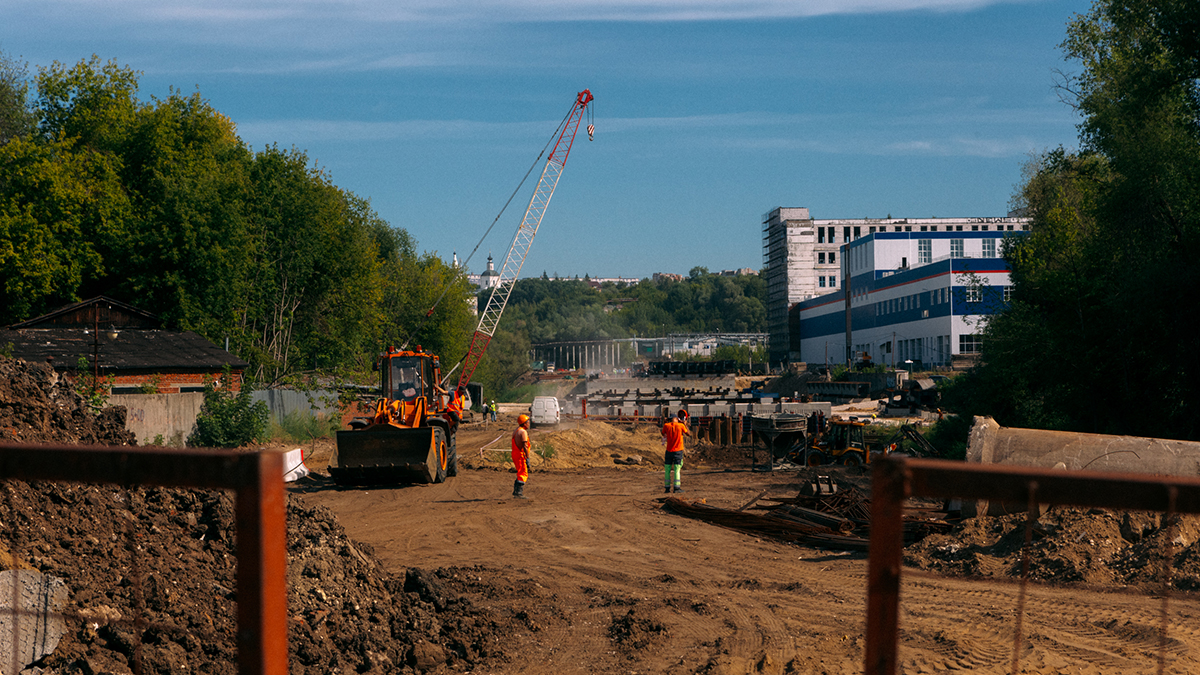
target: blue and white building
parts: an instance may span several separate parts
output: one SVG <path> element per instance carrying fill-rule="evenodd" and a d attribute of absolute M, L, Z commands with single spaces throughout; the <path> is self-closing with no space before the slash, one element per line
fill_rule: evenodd
<path fill-rule="evenodd" d="M 928 219 L 815 220 L 799 209 L 787 209 L 793 217 L 784 220 L 773 210 L 774 222 L 787 220 L 788 232 L 803 234 L 789 246 L 797 251 L 767 251 L 771 245 L 785 246 L 785 238 L 764 239 L 764 255 L 769 263 L 783 259 L 793 267 L 806 263 L 816 277 L 816 290 L 796 288 L 800 297 L 768 296 L 768 305 L 768 316 L 784 314 L 786 321 L 774 320 L 771 331 L 773 361 L 786 352 L 788 361 L 815 364 L 834 364 L 869 357 L 874 363 L 916 368 L 948 366 L 979 351 L 978 333 L 984 321 L 1008 302 L 1010 290 L 1008 264 L 1001 258 L 1005 239 L 1025 236 L 1029 221 L 1023 217 L 947 217 Z M 822 261 L 810 251 L 832 241 L 837 243 L 839 280 L 821 286 Z M 774 273 L 788 280 L 778 285 L 791 291 L 791 280 L 801 276 L 787 267 Z M 847 332 L 847 296 L 850 301 L 850 325 Z"/>

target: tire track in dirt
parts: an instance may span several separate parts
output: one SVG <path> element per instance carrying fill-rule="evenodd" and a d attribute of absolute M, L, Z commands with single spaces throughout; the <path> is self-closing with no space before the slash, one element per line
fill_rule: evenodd
<path fill-rule="evenodd" d="M 478 565 L 486 584 L 469 596 L 473 601 L 516 618 L 527 628 L 510 637 L 525 648 L 521 660 L 495 666 L 494 673 L 695 673 L 857 673 L 863 670 L 866 558 L 780 544 L 671 514 L 660 509 L 658 474 L 596 469 L 534 473 L 529 482 L 527 501 L 510 500 L 512 473 L 469 469 L 442 485 L 363 491 L 319 490 L 306 498 L 334 509 L 351 537 L 373 545 L 381 561 L 390 568 Z M 1028 590 L 1021 660 L 1023 672 L 1153 672 L 1158 650 L 1159 601 L 1145 596 L 1030 585 Z M 902 575 L 900 664 L 904 673 L 943 672 L 1007 673 L 1010 664 L 1018 584 L 944 578 L 907 570 Z M 689 474 L 689 498 L 736 509 L 780 478 L 747 472 Z M 1188 597 L 1172 598 L 1168 668 L 1176 673 L 1196 669 L 1200 651 L 1200 605 Z"/>

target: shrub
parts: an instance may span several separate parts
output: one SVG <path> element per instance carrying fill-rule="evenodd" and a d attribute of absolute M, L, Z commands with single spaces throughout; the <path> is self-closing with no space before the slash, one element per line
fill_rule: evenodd
<path fill-rule="evenodd" d="M 264 439 L 268 424 L 269 412 L 265 403 L 252 401 L 252 391 L 245 385 L 237 394 L 217 388 L 217 383 L 210 380 L 205 382 L 204 401 L 197 419 L 195 432 L 188 439 L 188 445 L 206 447 L 238 447 Z M 228 368 L 222 381 L 227 382 L 231 381 Z"/>
<path fill-rule="evenodd" d="M 289 442 L 306 442 L 318 438 L 330 438 L 335 436 L 337 431 L 340 427 L 340 419 L 336 416 L 327 415 L 322 413 L 317 414 L 301 411 L 292 411 L 276 422 L 273 418 L 270 423 L 270 437 Z"/>

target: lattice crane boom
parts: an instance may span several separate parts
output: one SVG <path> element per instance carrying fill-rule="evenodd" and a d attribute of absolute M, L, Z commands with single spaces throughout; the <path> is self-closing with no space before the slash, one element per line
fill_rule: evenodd
<path fill-rule="evenodd" d="M 464 360 L 456 389 L 463 392 L 480 362 L 496 330 L 513 288 L 564 168 L 580 123 L 593 97 L 589 89 L 579 93 L 545 165 L 521 223 L 515 235 L 499 274 L 499 282 L 492 290 Z M 588 125 L 589 138 L 593 128 Z"/>

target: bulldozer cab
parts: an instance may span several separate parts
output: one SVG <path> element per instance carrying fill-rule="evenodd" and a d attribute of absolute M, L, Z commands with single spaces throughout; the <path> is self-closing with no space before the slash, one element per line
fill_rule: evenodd
<path fill-rule="evenodd" d="M 845 423 L 836 421 L 832 423 L 829 438 L 830 445 L 829 449 L 835 454 L 839 454 L 843 451 L 850 449 L 860 450 L 864 448 L 863 427 L 862 423 Z"/>
<path fill-rule="evenodd" d="M 421 398 L 427 399 L 431 409 L 435 407 L 435 397 L 431 395 L 434 389 L 428 384 L 433 378 L 431 360 L 428 356 L 406 355 L 395 355 L 388 358 L 387 368 L 381 368 L 383 375 L 382 390 L 388 400 L 411 402 Z"/>
<path fill-rule="evenodd" d="M 827 431 L 815 441 L 806 453 L 806 465 L 813 466 L 830 463 L 836 463 L 851 466 L 857 466 L 871 462 L 864 440 L 864 424 L 860 422 L 837 420 L 831 420 Z"/>
<path fill-rule="evenodd" d="M 419 402 L 423 403 L 423 410 L 430 412 L 438 412 L 444 407 L 442 394 L 446 393 L 437 385 L 441 376 L 439 359 L 434 355 L 426 352 L 419 346 L 413 351 L 388 351 L 382 355 L 379 369 L 381 373 L 381 392 L 383 400 L 388 403 L 400 402 L 408 408 Z"/>

